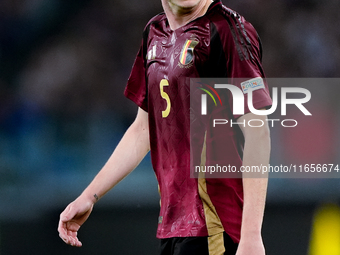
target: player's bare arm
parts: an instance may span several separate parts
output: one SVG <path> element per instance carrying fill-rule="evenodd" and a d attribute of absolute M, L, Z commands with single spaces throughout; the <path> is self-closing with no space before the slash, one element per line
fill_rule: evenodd
<path fill-rule="evenodd" d="M 243 181 L 244 197 L 244 204 L 241 229 L 241 236 L 239 245 L 236 255 L 264 255 L 265 251 L 262 240 L 261 234 L 261 230 L 263 218 L 268 180 L 266 174 L 261 178 L 248 178 L 244 175 Z M 256 128 L 248 126 L 245 127 L 240 125 L 245 138 L 245 143 L 243 161 L 243 166 L 254 166 L 267 165 L 269 164 L 270 146 L 270 137 L 268 125 Z M 249 113 L 239 118 L 239 122 L 246 121 L 246 123 L 251 119 L 262 119 L 265 124 L 266 122 L 266 116 L 260 116 Z"/>
<path fill-rule="evenodd" d="M 126 132 L 109 159 L 101 170 L 90 184 L 77 199 L 68 205 L 65 210 L 61 213 L 59 223 L 58 230 L 60 238 L 66 243 L 78 247 L 82 246 L 82 244 L 77 237 L 77 233 L 81 225 L 87 220 L 92 210 L 94 204 L 105 194 L 133 170 L 145 156 L 149 150 L 149 138 L 148 113 L 139 108 L 136 119 L 135 120 Z"/>

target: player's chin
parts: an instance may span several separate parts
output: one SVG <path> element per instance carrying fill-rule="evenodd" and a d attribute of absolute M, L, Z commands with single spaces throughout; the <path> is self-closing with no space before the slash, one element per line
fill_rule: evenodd
<path fill-rule="evenodd" d="M 176 5 L 184 9 L 191 9 L 198 5 L 202 0 L 171 0 L 169 1 Z"/>

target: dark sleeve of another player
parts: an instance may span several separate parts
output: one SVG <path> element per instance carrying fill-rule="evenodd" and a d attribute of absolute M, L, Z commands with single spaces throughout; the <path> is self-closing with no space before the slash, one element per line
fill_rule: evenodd
<path fill-rule="evenodd" d="M 146 54 L 146 41 L 143 37 L 143 40 L 138 53 L 135 60 L 133 67 L 124 92 L 124 95 L 144 110 L 148 112 L 147 90 L 146 65 L 146 58 L 145 60 Z"/>
<path fill-rule="evenodd" d="M 261 43 L 258 35 L 254 27 L 241 16 L 238 15 L 234 16 L 232 15 L 226 19 L 223 27 L 218 28 L 226 59 L 226 76 L 230 79 L 230 83 L 237 86 L 244 94 L 244 114 L 250 112 L 247 101 L 248 101 L 248 93 L 245 93 L 241 87 L 241 83 L 258 77 L 265 78 L 265 75 L 263 70 L 261 61 L 262 55 Z M 272 103 L 267 84 L 265 80 L 262 80 L 265 87 L 253 91 L 253 105 L 255 109 L 269 108 Z M 233 104 L 232 106 L 233 99 L 230 93 L 229 100 L 230 108 L 233 109 Z M 235 119 L 242 115 L 234 115 Z"/>

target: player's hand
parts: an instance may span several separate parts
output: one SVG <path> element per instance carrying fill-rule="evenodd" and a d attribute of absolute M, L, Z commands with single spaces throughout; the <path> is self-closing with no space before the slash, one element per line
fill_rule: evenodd
<path fill-rule="evenodd" d="M 265 255 L 265 250 L 261 236 L 254 236 L 256 237 L 246 238 L 241 238 L 236 254 L 237 255 Z"/>
<path fill-rule="evenodd" d="M 83 246 L 82 245 L 77 236 L 77 233 L 82 224 L 86 221 L 90 214 L 93 208 L 93 202 L 86 199 L 82 197 L 76 198 L 76 200 L 69 204 L 61 214 L 60 217 L 58 228 L 59 235 L 62 240 L 66 243 L 73 246 L 79 247 Z"/>

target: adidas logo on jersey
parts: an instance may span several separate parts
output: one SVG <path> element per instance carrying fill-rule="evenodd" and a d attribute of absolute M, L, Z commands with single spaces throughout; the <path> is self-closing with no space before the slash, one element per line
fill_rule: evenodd
<path fill-rule="evenodd" d="M 148 51 L 147 58 L 149 60 L 157 58 L 156 57 L 156 45 L 154 45 L 151 50 Z"/>

